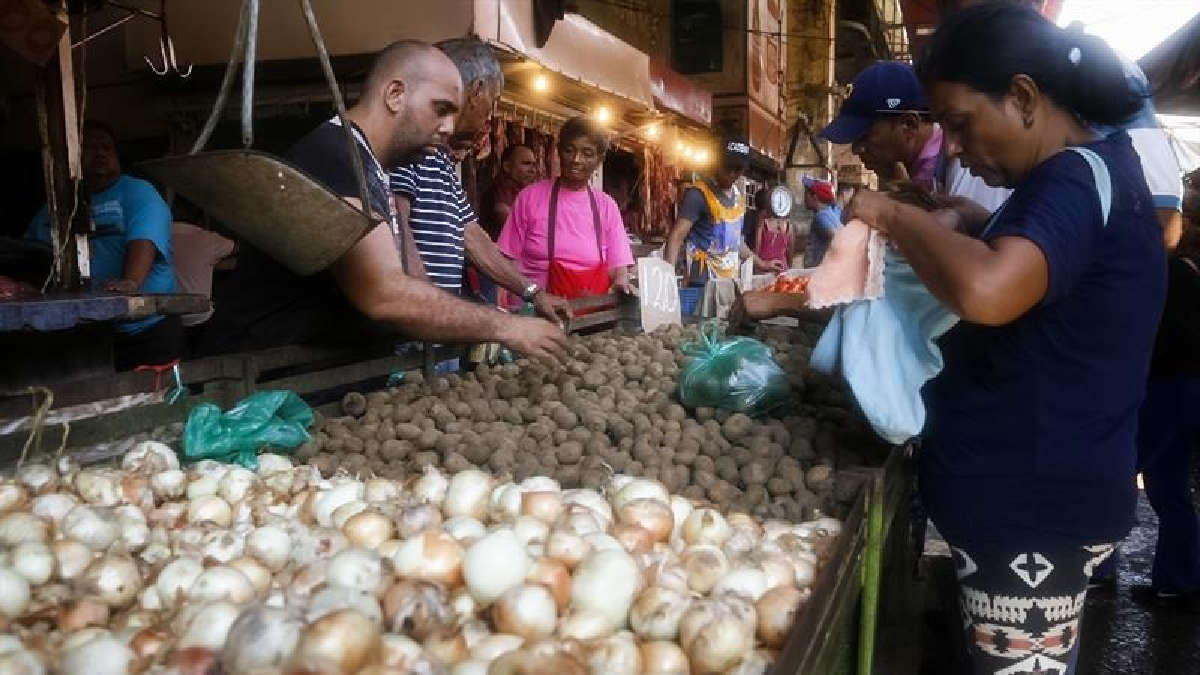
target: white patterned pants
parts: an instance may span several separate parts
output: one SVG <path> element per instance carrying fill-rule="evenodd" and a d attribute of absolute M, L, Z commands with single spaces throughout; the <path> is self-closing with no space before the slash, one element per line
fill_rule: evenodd
<path fill-rule="evenodd" d="M 955 546 L 951 541 L 959 587 L 959 600 L 974 675 L 1014 675 L 1033 674 L 1074 675 L 1078 651 L 1080 623 L 1088 582 L 1094 568 L 1113 553 L 1115 544 L 1104 544 L 1057 550 L 1002 551 Z"/>

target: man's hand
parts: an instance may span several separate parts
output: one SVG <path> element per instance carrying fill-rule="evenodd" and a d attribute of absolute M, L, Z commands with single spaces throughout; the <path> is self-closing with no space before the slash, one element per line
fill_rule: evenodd
<path fill-rule="evenodd" d="M 551 367 L 562 367 L 567 359 L 567 336 L 557 325 L 543 319 L 512 315 L 507 315 L 501 324 L 496 338 L 505 346 L 531 359 L 539 361 Z"/>
<path fill-rule="evenodd" d="M 568 301 L 555 295 L 551 294 L 543 289 L 538 291 L 533 300 L 533 306 L 539 315 L 550 321 L 561 325 L 572 318 L 572 312 Z"/>
<path fill-rule="evenodd" d="M 612 290 L 619 293 L 633 297 L 638 297 L 638 289 L 627 279 L 614 282 L 612 285 Z"/>
<path fill-rule="evenodd" d="M 751 291 L 742 294 L 738 297 L 730 312 L 729 319 L 731 324 L 762 320 L 784 315 L 794 311 L 798 311 L 804 307 L 806 299 L 806 294 L 800 293 L 785 293 L 761 291 Z"/>
<path fill-rule="evenodd" d="M 896 202 L 881 193 L 862 189 L 856 191 L 851 199 L 843 210 L 842 217 L 843 222 L 848 222 L 855 219 L 861 220 L 869 226 L 886 234 L 889 230 L 895 212 Z"/>
<path fill-rule="evenodd" d="M 138 282 L 126 279 L 114 279 L 104 282 L 101 287 L 103 291 L 127 294 L 136 292 L 140 286 Z"/>
<path fill-rule="evenodd" d="M 780 273 L 786 271 L 786 265 L 782 261 L 774 260 L 769 263 L 769 268 L 774 272 Z"/>

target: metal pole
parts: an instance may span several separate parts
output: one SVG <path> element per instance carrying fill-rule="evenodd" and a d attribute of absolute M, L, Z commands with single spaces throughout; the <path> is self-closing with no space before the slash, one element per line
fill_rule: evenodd
<path fill-rule="evenodd" d="M 260 0 L 248 0 L 246 36 L 246 52 L 243 70 L 241 123 L 242 139 L 243 147 L 248 148 L 253 145 L 253 98 L 255 79 L 256 57 Z"/>

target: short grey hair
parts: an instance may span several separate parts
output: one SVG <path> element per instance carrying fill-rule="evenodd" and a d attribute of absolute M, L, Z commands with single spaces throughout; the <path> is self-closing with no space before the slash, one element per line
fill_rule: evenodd
<path fill-rule="evenodd" d="M 450 39 L 439 42 L 436 45 L 458 68 L 464 89 L 469 89 L 474 83 L 479 82 L 488 90 L 497 95 L 503 91 L 505 80 L 503 70 L 491 46 L 474 36 Z"/>

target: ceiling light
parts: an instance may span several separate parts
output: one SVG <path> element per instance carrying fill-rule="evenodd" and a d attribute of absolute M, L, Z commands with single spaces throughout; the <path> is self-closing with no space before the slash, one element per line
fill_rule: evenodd
<path fill-rule="evenodd" d="M 533 89 L 538 92 L 547 92 L 550 86 L 549 78 L 544 74 L 538 74 L 533 81 Z"/>
<path fill-rule="evenodd" d="M 610 110 L 607 106 L 601 106 L 595 110 L 595 119 L 602 124 L 607 123 L 611 120 L 612 114 Z"/>

